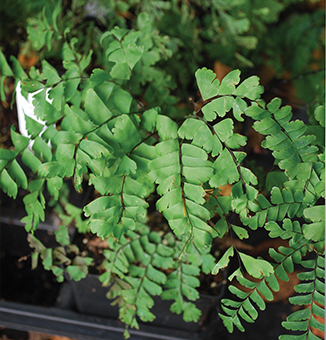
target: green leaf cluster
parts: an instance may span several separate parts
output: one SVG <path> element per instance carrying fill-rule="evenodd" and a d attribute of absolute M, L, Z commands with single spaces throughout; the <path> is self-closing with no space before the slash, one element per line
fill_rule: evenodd
<path fill-rule="evenodd" d="M 94 260 L 90 257 L 86 257 L 81 254 L 79 249 L 77 246 L 70 243 L 70 236 L 68 232 L 67 226 L 62 225 L 55 233 L 56 240 L 59 244 L 59 246 L 52 248 L 47 248 L 32 234 L 28 234 L 27 238 L 30 246 L 34 251 L 32 254 L 32 269 L 35 269 L 38 265 L 39 257 L 42 261 L 43 267 L 47 270 L 51 270 L 56 277 L 58 282 L 63 282 L 65 277 L 66 272 L 72 280 L 78 281 L 86 277 L 88 273 L 88 269 Z"/>
<path fill-rule="evenodd" d="M 194 73 L 202 105 L 182 116 L 168 108 L 177 107 L 178 100 L 171 93 L 177 83 L 160 65 L 173 55 L 173 42 L 161 35 L 147 13 L 141 12 L 137 19 L 137 25 L 132 29 L 115 26 L 103 34 L 100 39 L 105 57 L 104 67 L 88 69 L 92 63 L 92 52 L 80 53 L 77 38 L 71 37 L 68 30 L 61 34 L 63 73 L 43 59 L 40 69 L 31 68 L 27 74 L 15 63 L 12 71 L 4 56 L 0 54 L 1 77 L 15 77 L 15 81 L 22 80 L 23 94 L 34 93 L 35 116 L 45 121 L 45 127 L 32 118 L 26 116 L 26 125 L 31 138 L 23 137 L 12 128 L 11 135 L 13 146 L 10 150 L 0 149 L 0 188 L 15 199 L 20 188 L 28 191 L 23 200 L 28 215 L 21 220 L 26 224 L 30 245 L 34 248 L 33 265 L 35 269 L 38 259 L 62 281 L 65 272 L 78 281 L 87 275 L 93 259 L 70 241 L 67 227 L 73 223 L 81 234 L 87 233 L 107 241 L 103 262 L 99 264 L 103 285 L 110 285 L 107 296 L 119 306 L 120 319 L 129 327 L 139 328 L 139 321 L 150 322 L 156 317 L 151 311 L 156 296 L 171 301 L 171 311 L 183 315 L 184 321 L 197 321 L 201 313 L 197 306 L 200 272 L 216 274 L 238 258 L 238 266 L 229 278 L 238 280 L 247 290 L 230 285 L 229 289 L 238 300 L 223 299 L 221 318 L 230 332 L 236 327 L 243 331 L 242 320 L 252 323 L 266 306 L 261 294 L 269 301 L 273 300 L 273 293 L 279 289 L 278 280 L 286 280 L 297 264 L 302 264 L 308 270 L 299 275 L 304 282 L 295 287 L 300 296 L 292 299 L 293 304 L 298 304 L 300 299 L 312 307 L 294 314 L 283 324 L 286 329 L 300 330 L 311 337 L 310 328 L 322 328 L 312 315 L 319 315 L 323 285 L 321 259 L 324 255 L 324 223 L 325 169 L 323 132 L 324 122 L 322 105 L 315 107 L 312 124 L 293 119 L 290 106 L 282 107 L 278 97 L 266 105 L 260 97 L 264 91 L 256 75 L 240 81 L 241 70 L 230 71 L 220 83 L 213 71 L 203 67 Z M 251 256 L 237 249 L 236 243 L 228 246 L 225 252 L 216 258 L 212 255 L 216 239 L 228 235 L 243 240 L 258 228 L 266 228 L 270 237 L 288 240 L 288 246 L 270 250 L 271 261 Z M 252 120 L 254 130 L 265 137 L 262 146 L 270 151 L 275 160 L 276 175 L 269 176 L 269 191 L 258 192 L 258 180 L 247 159 L 248 138 L 241 127 Z M 241 1 L 229 5 L 224 2 L 214 7 L 231 36 L 240 44 L 253 42 L 250 36 L 242 36 L 250 30 L 247 18 L 231 17 L 232 11 L 243 5 Z M 33 232 L 45 217 L 45 208 L 53 204 L 63 223 L 55 235 L 60 247 L 47 248 L 33 236 Z M 68 202 L 67 180 L 73 182 L 74 189 L 81 192 L 87 185 L 95 191 L 81 208 Z M 49 24 L 44 13 L 37 19 L 44 25 L 29 34 L 41 34 L 40 43 L 50 44 L 52 36 L 49 31 L 60 31 L 56 24 L 58 9 Z M 280 13 L 275 1 L 271 1 L 268 8 L 257 12 L 268 22 L 267 13 Z M 161 222 L 152 226 L 149 217 L 150 209 L 161 215 Z M 229 196 L 222 194 L 224 185 L 231 187 Z M 305 261 L 308 253 L 314 259 Z M 46 190 L 51 198 L 50 203 L 46 198 Z M 51 103 L 46 100 L 47 89 Z"/>
<path fill-rule="evenodd" d="M 198 278 L 201 268 L 207 273 L 211 270 L 214 259 L 210 254 L 202 256 L 194 247 L 178 261 L 177 257 L 186 243 L 176 238 L 171 232 L 162 236 L 143 224 L 138 223 L 135 229 L 127 231 L 125 235 L 120 238 L 119 243 L 114 236 L 107 237 L 108 248 L 104 252 L 105 260 L 102 265 L 106 271 L 99 277 L 104 286 L 110 286 L 107 297 L 112 300 L 112 304 L 119 306 L 121 320 L 132 327 L 139 328 L 138 319 L 144 322 L 153 321 L 156 317 L 150 310 L 154 304 L 153 296 L 159 296 L 164 300 L 174 300 L 170 307 L 171 311 L 178 314 L 183 313 L 184 321 L 198 321 L 201 312 L 192 301 L 196 301 L 200 297 L 196 288 L 200 283 Z"/>

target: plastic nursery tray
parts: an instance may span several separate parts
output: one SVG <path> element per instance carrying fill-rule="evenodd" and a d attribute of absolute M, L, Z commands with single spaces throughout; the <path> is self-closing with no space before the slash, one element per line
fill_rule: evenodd
<path fill-rule="evenodd" d="M 102 317 L 91 316 L 72 311 L 54 307 L 41 307 L 5 301 L 0 301 L 0 326 L 7 328 L 25 331 L 29 331 L 52 335 L 64 336 L 80 340 L 123 340 L 124 325 L 119 321 Z M 142 325 L 140 330 L 130 329 L 131 340 L 177 340 L 206 339 L 204 334 L 152 326 L 153 325 Z"/>

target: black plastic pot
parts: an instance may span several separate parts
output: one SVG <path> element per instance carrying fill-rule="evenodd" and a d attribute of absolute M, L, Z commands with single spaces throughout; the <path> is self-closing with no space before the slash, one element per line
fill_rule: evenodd
<path fill-rule="evenodd" d="M 182 315 L 178 315 L 170 311 L 171 302 L 162 300 L 158 297 L 153 297 L 155 303 L 151 311 L 156 317 L 151 325 L 165 328 L 173 330 L 180 330 L 188 333 L 189 339 L 195 338 L 202 334 L 203 337 L 213 329 L 212 324 L 218 322 L 216 307 L 224 293 L 225 287 L 222 285 L 220 296 L 201 295 L 199 300 L 196 303 L 197 308 L 202 311 L 202 317 L 198 323 L 192 322 L 184 322 Z M 97 275 L 90 274 L 85 278 L 78 282 L 69 280 L 70 289 L 72 293 L 72 299 L 67 303 L 61 298 L 61 304 L 68 305 L 71 309 L 71 303 L 77 311 L 86 315 L 94 315 L 116 319 L 119 315 L 118 306 L 111 306 L 111 301 L 106 298 L 109 287 L 103 287 L 100 282 Z"/>

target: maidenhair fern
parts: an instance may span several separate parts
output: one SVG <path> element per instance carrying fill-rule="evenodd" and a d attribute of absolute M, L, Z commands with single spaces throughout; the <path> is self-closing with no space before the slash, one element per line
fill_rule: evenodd
<path fill-rule="evenodd" d="M 79 280 L 87 275 L 92 259 L 70 242 L 67 227 L 74 220 L 79 233 L 89 233 L 106 240 L 107 246 L 104 252 L 100 280 L 108 289 L 108 297 L 119 306 L 120 318 L 127 326 L 125 337 L 130 327 L 139 328 L 139 321 L 150 323 L 156 316 L 150 311 L 154 304 L 153 295 L 171 301 L 171 311 L 183 315 L 184 321 L 198 321 L 201 311 L 196 307 L 200 273 L 217 273 L 228 265 L 232 257 L 239 259 L 239 267 L 228 277 L 238 281 L 245 290 L 230 284 L 229 289 L 238 299 L 223 299 L 221 318 L 230 332 L 236 327 L 244 331 L 242 321 L 253 322 L 258 318 L 258 311 L 266 308 L 265 300 L 273 301 L 273 292 L 280 290 L 279 280 L 287 281 L 297 264 L 305 268 L 298 276 L 301 281 L 295 288 L 298 294 L 289 300 L 295 305 L 308 306 L 291 314 L 283 324 L 286 329 L 303 331 L 301 336 L 285 335 L 279 339 L 315 339 L 311 329 L 323 327 L 315 316 L 322 316 L 324 305 L 324 204 L 324 146 L 320 131 L 325 124 L 322 105 L 315 109 L 315 126 L 307 126 L 303 121 L 293 120 L 290 106 L 281 107 L 281 100 L 277 98 L 266 104 L 260 97 L 264 90 L 255 75 L 240 82 L 240 70 L 231 71 L 220 83 L 214 72 L 206 68 L 197 69 L 195 76 L 201 98 L 201 108 L 175 120 L 167 108 L 174 99 L 168 92 L 174 86 L 166 80 L 162 89 L 164 72 L 155 68 L 156 63 L 171 52 L 157 33 L 149 35 L 147 16 L 144 12 L 139 18 L 139 31 L 117 28 L 104 33 L 101 40 L 108 61 L 105 69 L 96 68 L 87 73 L 92 53 L 83 56 L 76 52 L 74 39 L 69 39 L 68 30 L 63 36 L 63 74 L 44 60 L 40 71 L 32 67 L 27 76 L 13 57 L 13 71 L 0 51 L 1 76 L 21 80 L 23 94 L 36 92 L 33 102 L 36 116 L 46 122 L 45 126 L 26 115 L 26 124 L 30 139 L 11 129 L 13 148 L 9 150 L 0 149 L 0 187 L 10 196 L 16 198 L 19 188 L 29 191 L 24 198 L 27 216 L 23 218 L 31 247 L 35 249 L 33 257 L 33 268 L 40 256 L 45 268 L 52 271 L 62 282 L 65 271 L 72 279 Z M 271 151 L 282 177 L 270 177 L 271 192 L 258 192 L 258 180 L 246 161 L 247 136 L 241 135 L 239 127 L 246 121 L 254 121 L 253 128 L 266 137 L 261 146 Z M 288 246 L 270 250 L 271 262 L 240 252 L 234 243 L 217 260 L 212 254 L 212 243 L 229 232 L 244 240 L 256 228 L 266 228 L 270 237 L 288 240 Z M 31 234 L 44 219 L 47 202 L 44 195 L 45 189 L 54 200 L 62 204 L 58 209 L 62 224 L 55 236 L 60 246 L 49 250 Z M 76 191 L 82 191 L 84 181 L 94 187 L 97 196 L 81 208 L 75 207 L 64 198 L 65 184 L 67 178 L 72 178 Z M 148 227 L 148 207 L 154 203 L 169 225 Z M 230 196 L 223 196 L 220 188 L 225 185 L 233 186 Z M 46 101 L 46 89 L 50 97 Z M 86 219 L 81 218 L 82 210 Z M 31 138 L 34 142 L 30 149 Z"/>

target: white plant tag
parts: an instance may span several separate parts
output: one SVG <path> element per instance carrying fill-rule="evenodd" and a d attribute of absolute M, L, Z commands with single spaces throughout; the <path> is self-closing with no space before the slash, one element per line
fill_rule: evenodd
<path fill-rule="evenodd" d="M 19 130 L 22 135 L 26 137 L 30 137 L 27 130 L 26 126 L 26 122 L 25 115 L 26 115 L 40 123 L 45 125 L 45 122 L 36 117 L 34 111 L 35 107 L 32 103 L 35 95 L 41 91 L 43 91 L 43 89 L 28 94 L 28 100 L 23 96 L 21 92 L 21 81 L 19 81 L 16 88 L 16 99 L 18 118 Z M 50 89 L 46 89 L 46 99 L 51 105 L 53 100 L 54 99 L 49 99 L 48 93 Z M 31 149 L 34 141 L 31 140 L 29 146 L 30 150 Z M 49 147 L 51 145 L 49 141 Z M 44 128 L 42 132 L 46 129 Z"/>

